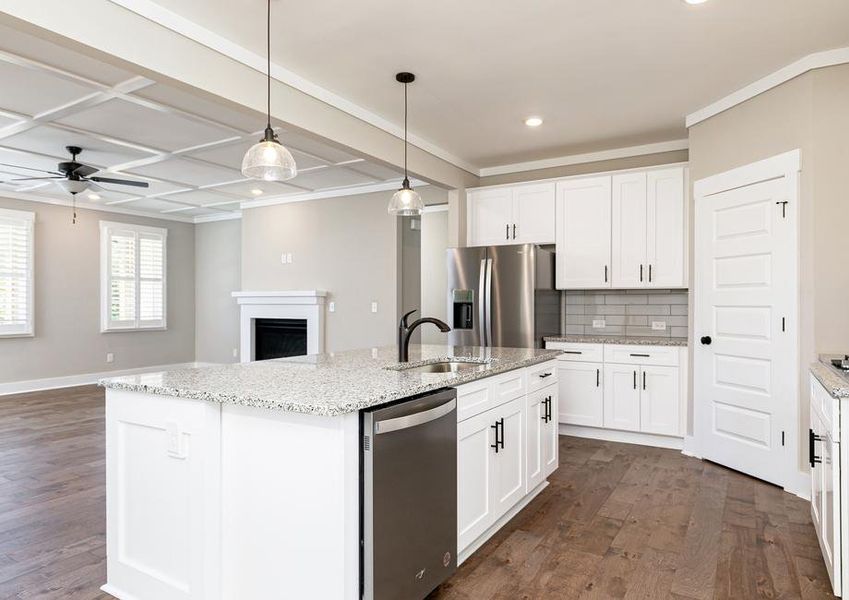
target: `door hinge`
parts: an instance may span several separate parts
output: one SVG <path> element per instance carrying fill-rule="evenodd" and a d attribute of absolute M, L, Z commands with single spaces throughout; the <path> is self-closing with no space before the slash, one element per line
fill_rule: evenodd
<path fill-rule="evenodd" d="M 785 446 L 785 433 L 783 430 L 781 433 L 781 445 L 784 446 Z"/>
<path fill-rule="evenodd" d="M 786 218 L 786 207 L 788 203 L 788 201 L 777 201 L 776 204 L 782 206 L 782 218 Z"/>

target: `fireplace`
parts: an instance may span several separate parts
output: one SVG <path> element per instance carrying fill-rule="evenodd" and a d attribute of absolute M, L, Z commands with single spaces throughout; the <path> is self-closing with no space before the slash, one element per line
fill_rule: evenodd
<path fill-rule="evenodd" d="M 261 318 L 255 320 L 254 343 L 254 360 L 258 361 L 293 356 L 307 355 L 307 319 L 271 318 Z"/>

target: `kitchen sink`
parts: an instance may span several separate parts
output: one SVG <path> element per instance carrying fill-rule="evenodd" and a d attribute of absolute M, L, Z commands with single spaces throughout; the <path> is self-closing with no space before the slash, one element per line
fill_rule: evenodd
<path fill-rule="evenodd" d="M 402 367 L 398 370 L 426 373 L 458 373 L 472 371 L 483 371 L 488 369 L 491 363 L 488 362 L 484 363 L 477 361 L 451 360 L 446 360 L 406 368 Z"/>

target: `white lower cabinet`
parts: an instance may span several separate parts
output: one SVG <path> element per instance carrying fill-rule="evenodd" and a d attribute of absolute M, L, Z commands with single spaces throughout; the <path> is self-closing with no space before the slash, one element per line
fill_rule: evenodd
<path fill-rule="evenodd" d="M 629 431 L 640 431 L 640 393 L 638 387 L 639 367 L 632 365 L 614 365 L 604 365 L 604 410 L 603 425 L 607 428 Z"/>
<path fill-rule="evenodd" d="M 679 368 L 675 367 L 653 366 L 641 366 L 640 428 L 641 432 L 663 435 L 679 435 L 680 429 L 680 393 Z"/>
<path fill-rule="evenodd" d="M 471 551 L 489 535 L 500 518 L 530 496 L 557 467 L 558 456 L 557 401 L 557 385 L 555 364 L 553 360 L 543 373 L 538 366 L 458 386 L 458 405 L 468 409 L 458 415 L 458 551 L 462 561 L 464 551 Z M 476 400 L 484 396 L 499 399 L 502 403 L 473 414 L 469 412 L 474 405 L 492 406 Z M 526 383 L 535 376 L 546 383 L 545 387 Z M 504 383 L 522 381 L 521 389 Z M 491 389 L 482 391 L 484 381 Z M 507 388 L 512 389 L 512 398 L 507 396 Z"/>
<path fill-rule="evenodd" d="M 558 363 L 558 376 L 560 395 L 558 417 L 560 422 L 596 427 L 603 427 L 603 391 L 601 373 L 603 364 L 595 363 L 564 361 Z"/>

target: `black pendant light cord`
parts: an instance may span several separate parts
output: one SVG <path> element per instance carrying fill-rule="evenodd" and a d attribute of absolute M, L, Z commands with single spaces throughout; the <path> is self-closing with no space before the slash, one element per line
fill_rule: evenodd
<path fill-rule="evenodd" d="M 270 71 L 271 67 L 270 52 L 270 39 L 271 17 L 271 0 L 267 0 L 267 117 L 268 115 L 267 127 L 271 129 L 271 109 L 270 105 L 271 89 L 270 91 L 271 83 L 271 75 Z"/>
<path fill-rule="evenodd" d="M 404 181 L 407 187 L 409 186 L 407 165 L 408 161 L 408 93 L 407 95 L 408 87 L 408 83 L 404 83 L 404 108 L 405 106 L 404 115 L 404 172 L 405 176 Z"/>

